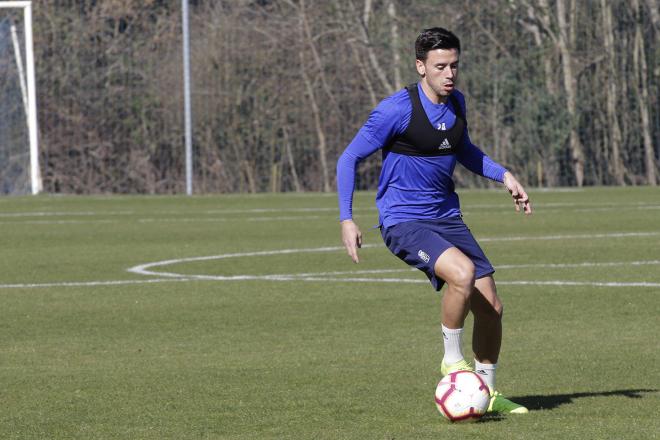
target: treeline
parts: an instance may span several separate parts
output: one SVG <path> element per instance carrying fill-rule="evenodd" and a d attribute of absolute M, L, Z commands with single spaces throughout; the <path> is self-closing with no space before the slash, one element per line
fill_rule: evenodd
<path fill-rule="evenodd" d="M 334 191 L 336 160 L 379 100 L 415 80 L 413 40 L 422 28 L 441 25 L 455 31 L 463 44 L 459 87 L 467 97 L 471 139 L 494 158 L 512 169 L 530 186 L 657 185 L 660 136 L 660 23 L 659 0 L 482 0 L 478 1 L 386 0 L 191 0 L 191 30 L 195 192 Z M 181 6 L 179 0 L 102 0 L 70 1 L 35 1 L 35 40 L 43 179 L 45 191 L 72 193 L 181 193 L 185 186 L 184 161 Z M 358 186 L 363 189 L 376 187 L 380 158 L 373 156 L 359 168 Z M 459 171 L 457 179 L 463 186 L 486 185 L 485 181 Z"/>

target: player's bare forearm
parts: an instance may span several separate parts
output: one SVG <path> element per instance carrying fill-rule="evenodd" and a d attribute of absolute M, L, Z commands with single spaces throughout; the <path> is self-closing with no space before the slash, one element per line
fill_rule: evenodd
<path fill-rule="evenodd" d="M 348 254 L 355 263 L 359 263 L 358 250 L 362 244 L 362 235 L 357 224 L 350 219 L 341 221 L 342 241 Z"/>
<path fill-rule="evenodd" d="M 503 181 L 504 185 L 512 196 L 516 212 L 520 212 L 521 208 L 526 215 L 532 214 L 532 207 L 528 196 L 524 188 L 513 175 L 511 172 L 507 171 L 503 177 Z"/>

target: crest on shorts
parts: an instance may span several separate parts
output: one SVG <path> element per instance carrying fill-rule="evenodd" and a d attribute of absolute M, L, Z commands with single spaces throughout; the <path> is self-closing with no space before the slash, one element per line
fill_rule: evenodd
<path fill-rule="evenodd" d="M 419 250 L 418 253 L 419 258 L 425 262 L 426 263 L 428 263 L 430 259 L 430 257 L 427 253 L 422 250 Z"/>

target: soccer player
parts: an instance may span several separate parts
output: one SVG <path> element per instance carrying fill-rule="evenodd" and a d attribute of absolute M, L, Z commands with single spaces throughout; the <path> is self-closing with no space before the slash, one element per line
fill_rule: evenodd
<path fill-rule="evenodd" d="M 495 388 L 495 375 L 502 338 L 502 307 L 493 277 L 494 269 L 463 221 L 452 175 L 457 161 L 472 172 L 503 184 L 512 196 L 516 211 L 531 214 L 532 208 L 525 190 L 512 173 L 483 153 L 469 138 L 464 95 L 456 88 L 459 65 L 460 41 L 453 33 L 443 28 L 435 27 L 423 31 L 416 40 L 416 68 L 421 80 L 382 100 L 338 160 L 337 175 L 342 240 L 348 254 L 355 263 L 359 262 L 358 251 L 363 241 L 358 225 L 352 219 L 352 204 L 356 164 L 379 149 L 383 158 L 376 199 L 382 238 L 391 252 L 410 265 L 423 271 L 438 292 L 446 282 L 447 287 L 442 298 L 442 333 L 445 348 L 440 370 L 443 376 L 455 370 L 473 370 L 482 377 L 491 390 L 490 412 L 522 414 L 529 412 L 526 408 L 503 397 Z M 474 369 L 464 358 L 461 345 L 464 321 L 469 311 L 475 315 L 472 346 L 475 360 Z"/>

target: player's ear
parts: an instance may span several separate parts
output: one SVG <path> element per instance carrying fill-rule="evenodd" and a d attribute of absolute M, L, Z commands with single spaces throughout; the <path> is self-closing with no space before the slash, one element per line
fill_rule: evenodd
<path fill-rule="evenodd" d="M 417 59 L 416 60 L 416 68 L 419 75 L 423 77 L 425 76 L 425 66 L 424 61 Z"/>

